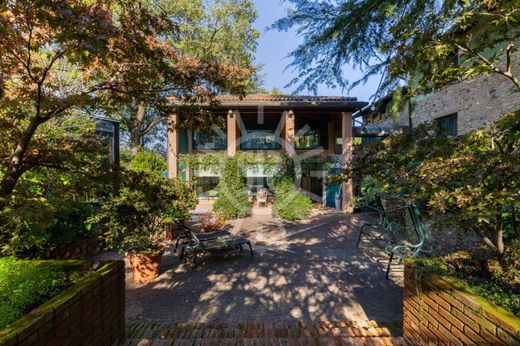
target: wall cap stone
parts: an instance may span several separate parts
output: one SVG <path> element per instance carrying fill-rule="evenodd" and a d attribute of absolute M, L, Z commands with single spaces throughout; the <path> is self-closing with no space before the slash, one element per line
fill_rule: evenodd
<path fill-rule="evenodd" d="M 429 273 L 422 263 L 421 259 L 405 259 L 405 271 L 410 271 L 415 276 L 419 274 L 422 280 L 426 280 L 440 288 L 455 296 L 456 299 L 463 300 L 465 304 L 479 307 L 476 312 L 480 312 L 488 318 L 501 321 L 500 326 L 513 335 L 520 336 L 520 318 L 509 311 L 494 304 L 485 298 L 475 292 L 463 281 L 457 278 L 445 276 Z"/>
<path fill-rule="evenodd" d="M 36 331 L 39 326 L 53 319 L 57 309 L 63 309 L 77 301 L 81 298 L 84 289 L 97 280 L 104 277 L 109 273 L 125 267 L 122 261 L 101 261 L 98 268 L 89 272 L 77 283 L 73 285 L 34 309 L 4 329 L 0 330 L 0 345 L 8 343 L 16 337 L 24 339 L 26 334 L 31 331 Z M 31 263 L 35 262 L 45 266 L 58 266 L 62 267 L 67 271 L 87 271 L 91 269 L 93 262 L 86 260 L 40 260 L 36 261 L 30 261 Z"/>

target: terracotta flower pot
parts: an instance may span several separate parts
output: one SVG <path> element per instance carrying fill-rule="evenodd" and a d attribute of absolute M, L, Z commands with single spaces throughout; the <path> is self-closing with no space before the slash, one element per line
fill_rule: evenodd
<path fill-rule="evenodd" d="M 131 268 L 133 276 L 134 283 L 144 284 L 153 280 L 158 276 L 159 268 L 161 261 L 162 256 L 162 252 L 154 254 L 133 254 L 125 253 L 125 256 L 127 259 Z"/>

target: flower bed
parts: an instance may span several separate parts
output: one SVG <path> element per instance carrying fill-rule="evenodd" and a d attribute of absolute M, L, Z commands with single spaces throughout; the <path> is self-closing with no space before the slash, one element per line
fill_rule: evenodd
<path fill-rule="evenodd" d="M 505 345 L 520 344 L 520 319 L 510 312 L 494 305 L 470 289 L 460 280 L 450 277 L 436 275 L 421 265 L 421 261 L 415 260 L 410 260 L 405 262 L 405 273 L 403 311 L 403 322 L 404 336 L 413 344 L 482 344 Z"/>
<path fill-rule="evenodd" d="M 46 292 L 55 296 L 27 313 L 0 331 L 0 345 L 12 345 L 24 344 L 41 345 L 66 344 L 79 340 L 86 344 L 113 344 L 124 339 L 125 327 L 125 320 L 124 263 L 120 261 L 103 262 L 96 270 L 90 270 L 91 263 L 87 261 L 37 261 L 25 263 L 28 266 L 40 267 L 44 276 L 33 276 L 38 280 L 44 279 L 48 282 L 54 282 L 53 289 Z M 32 288 L 37 289 L 38 283 L 25 280 L 23 297 L 29 297 L 36 305 L 48 296 L 35 292 Z M 25 310 L 35 305 L 28 303 Z M 67 282 L 76 282 L 67 288 Z M 71 280 L 71 275 L 78 279 Z"/>

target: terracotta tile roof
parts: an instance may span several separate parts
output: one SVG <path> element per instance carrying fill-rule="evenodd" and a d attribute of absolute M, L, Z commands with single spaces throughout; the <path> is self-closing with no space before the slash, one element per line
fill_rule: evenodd
<path fill-rule="evenodd" d="M 221 102 L 342 102 L 357 101 L 357 98 L 353 97 L 335 96 L 317 96 L 295 95 L 282 95 L 260 94 L 250 94 L 243 97 L 232 95 L 227 95 L 217 96 L 217 100 Z"/>

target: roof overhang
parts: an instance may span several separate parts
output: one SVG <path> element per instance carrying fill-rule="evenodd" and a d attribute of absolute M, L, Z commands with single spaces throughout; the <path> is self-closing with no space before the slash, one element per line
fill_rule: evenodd
<path fill-rule="evenodd" d="M 258 107 L 259 106 L 274 108 L 285 108 L 283 109 L 292 108 L 334 108 L 354 110 L 359 110 L 368 104 L 367 102 L 355 101 L 233 101 L 229 102 L 220 102 L 220 106 L 224 108 Z"/>
<path fill-rule="evenodd" d="M 309 96 L 287 95 L 252 94 L 242 97 L 230 95 L 217 96 L 215 100 L 218 108 L 228 110 L 232 109 L 251 108 L 261 107 L 275 109 L 283 109 L 285 110 L 295 108 L 320 109 L 336 109 L 339 111 L 358 111 L 369 104 L 366 102 L 359 101 L 354 97 L 330 96 Z M 172 98 L 172 103 L 180 108 L 187 107 L 185 108 L 193 107 L 194 105 L 185 103 L 181 100 Z M 202 103 L 195 105 L 200 107 L 208 107 L 216 105 L 208 103 Z"/>

